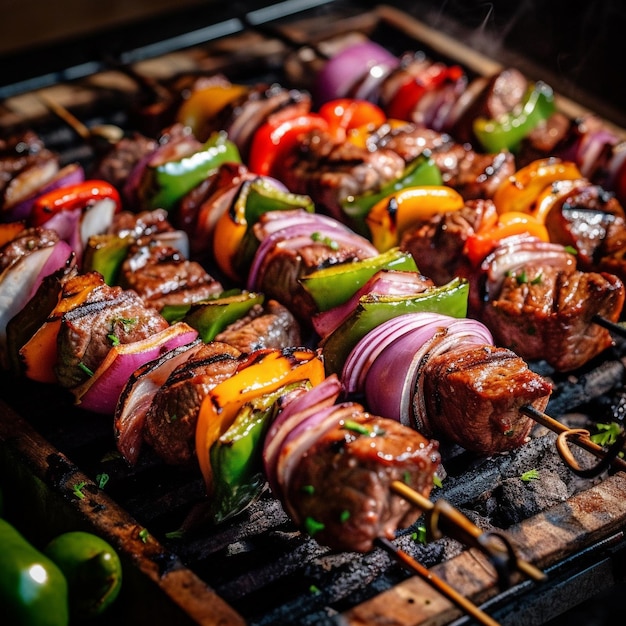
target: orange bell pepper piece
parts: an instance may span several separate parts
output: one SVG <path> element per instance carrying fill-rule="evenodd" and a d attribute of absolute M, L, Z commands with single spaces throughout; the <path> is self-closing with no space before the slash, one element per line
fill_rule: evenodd
<path fill-rule="evenodd" d="M 90 272 L 69 279 L 60 291 L 58 303 L 43 324 L 19 351 L 20 358 L 25 368 L 24 374 L 29 379 L 46 383 L 56 383 L 57 379 L 54 369 L 57 359 L 57 338 L 61 325 L 61 321 L 64 314 L 86 301 L 89 295 L 96 287 L 104 285 L 104 281 L 101 275 L 95 272 Z"/>
<path fill-rule="evenodd" d="M 338 142 L 343 142 L 349 137 L 352 131 L 364 132 L 368 128 L 373 129 L 383 124 L 386 120 L 386 115 L 380 107 L 370 101 L 348 98 L 341 98 L 324 103 L 319 110 L 319 115 L 328 122 L 328 129 Z"/>
<path fill-rule="evenodd" d="M 210 391 L 201 404 L 196 427 L 196 453 L 208 494 L 213 494 L 214 482 L 210 458 L 210 448 L 231 426 L 241 408 L 253 399 L 274 391 L 287 384 L 299 381 L 309 380 L 313 386 L 319 384 L 325 377 L 323 361 L 320 353 L 311 349 L 266 349 L 252 352 L 233 376 L 219 384 Z"/>
<path fill-rule="evenodd" d="M 582 178 L 582 175 L 575 163 L 561 160 L 557 158 L 548 158 L 534 161 L 520 169 L 500 184 L 492 198 L 500 214 L 512 211 L 531 213 L 539 195 L 546 187 L 556 181 L 567 179 L 573 179 Z"/>

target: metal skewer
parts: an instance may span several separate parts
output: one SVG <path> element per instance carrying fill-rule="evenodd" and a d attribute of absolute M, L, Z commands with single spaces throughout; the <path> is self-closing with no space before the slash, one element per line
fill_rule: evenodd
<path fill-rule="evenodd" d="M 544 581 L 547 575 L 530 563 L 518 557 L 506 538 L 501 534 L 484 531 L 474 524 L 458 510 L 444 500 L 439 500 L 435 503 L 400 481 L 395 481 L 390 484 L 393 491 L 423 511 L 427 516 L 430 526 L 429 531 L 434 538 L 441 536 L 441 525 L 448 536 L 458 539 L 465 544 L 479 549 L 489 557 L 497 571 L 501 587 L 509 587 L 509 574 L 511 569 L 516 569 L 535 581 Z"/>
<path fill-rule="evenodd" d="M 601 326 L 609 330 L 611 333 L 619 335 L 622 337 L 626 338 L 626 327 L 618 323 L 613 322 L 597 314 L 592 317 L 592 321 Z"/>
<path fill-rule="evenodd" d="M 385 550 L 403 565 L 418 575 L 438 591 L 466 613 L 480 623 L 486 626 L 497 626 L 500 624 L 493 619 L 472 602 L 449 585 L 442 579 L 437 576 L 408 554 L 395 546 L 392 542 L 385 538 L 379 537 L 374 541 L 378 546 Z"/>

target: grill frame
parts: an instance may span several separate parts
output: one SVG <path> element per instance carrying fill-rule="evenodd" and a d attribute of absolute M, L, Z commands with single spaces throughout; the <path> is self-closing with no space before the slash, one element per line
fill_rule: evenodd
<path fill-rule="evenodd" d="M 6 379 L 0 387 L 0 468 L 7 479 L 8 499 L 27 492 L 28 512 L 12 511 L 38 543 L 69 526 L 91 529 L 111 541 L 121 552 L 128 580 L 122 607 L 113 618 L 121 623 L 142 623 L 150 615 L 153 624 L 175 619 L 177 624 L 245 624 L 244 617 L 194 571 L 184 565 L 174 543 L 164 544 L 152 535 L 146 542 L 139 536 L 144 523 L 149 528 L 148 509 L 136 508 L 142 515 L 134 515 L 95 484 L 95 474 L 87 459 L 107 436 L 107 424 L 100 420 L 91 424 L 57 391 Z M 521 605 L 525 610 L 524 625 L 541 624 L 582 599 L 570 590 L 582 589 L 581 581 L 605 582 L 610 571 L 615 581 L 624 578 L 616 566 L 625 554 L 626 480 L 622 474 L 604 478 L 567 501 L 506 529 L 524 558 L 546 569 L 552 580 L 541 587 L 520 580 L 507 592 L 499 592 L 475 551 L 461 551 L 459 546 L 445 546 L 454 556 L 432 567 L 434 572 L 490 611 L 503 624 L 514 624 Z M 464 623 L 459 611 L 420 579 L 395 572 L 390 575 L 395 584 L 349 608 L 329 614 L 327 623 L 351 626 L 367 623 L 424 624 Z M 379 7 L 370 13 L 346 18 L 341 28 L 369 33 L 380 27 L 395 29 L 441 56 L 461 62 L 473 72 L 488 73 L 497 69 L 499 65 L 390 7 Z M 239 35 L 207 45 L 191 62 L 204 70 L 227 71 L 236 63 L 231 54 Z M 5 101 L 4 106 L 14 115 L 27 100 L 32 105 L 18 121 L 10 116 L 7 125 L 29 123 L 57 133 L 58 125 L 36 101 L 36 94 L 28 93 Z M 57 85 L 47 88 L 66 98 L 80 95 L 77 114 L 91 109 L 93 90 L 101 92 L 98 75 L 73 84 L 66 90 Z M 279 40 L 269 42 L 258 34 L 240 33 L 242 38 L 256 42 L 247 52 L 264 51 L 263 64 L 270 68 L 287 50 Z M 574 542 L 576 551 L 563 551 L 564 538 L 550 546 L 526 542 L 527 533 L 552 527 L 568 531 L 567 542 Z M 146 62 L 145 68 L 164 62 L 172 74 L 182 70 L 185 59 L 177 56 Z M 573 117 L 587 110 L 567 98 L 559 98 L 559 107 Z M 118 87 L 105 94 L 101 115 L 107 115 L 114 101 L 119 106 Z M 563 414 L 577 407 L 561 397 L 549 407 Z M 292 28 L 321 32 L 320 22 L 306 20 Z M 451 488 L 442 494 L 456 506 L 467 502 Z M 283 541 L 289 543 L 293 531 L 279 519 Z M 74 485 L 85 482 L 86 499 L 76 497 Z M 50 405 L 67 420 L 47 419 Z M 191 477 L 192 491 L 199 487 L 199 479 Z M 39 526 L 40 519 L 50 520 L 45 529 Z M 132 87 L 125 95 L 129 102 L 133 96 Z M 61 131 L 60 144 L 68 135 Z M 600 396 L 612 388 L 596 391 Z M 493 468 L 481 467 L 488 474 Z M 571 589 L 562 597 L 563 588 Z M 74 152 L 65 158 L 74 160 Z"/>

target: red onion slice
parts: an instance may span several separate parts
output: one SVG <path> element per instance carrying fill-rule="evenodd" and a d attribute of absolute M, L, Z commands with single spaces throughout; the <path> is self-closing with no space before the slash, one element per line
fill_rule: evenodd
<path fill-rule="evenodd" d="M 137 462 L 143 441 L 143 432 L 146 416 L 154 398 L 155 393 L 165 382 L 174 369 L 187 360 L 201 347 L 202 342 L 199 338 L 193 342 L 176 347 L 153 360 L 149 361 L 137 369 L 123 387 L 116 405 L 114 416 L 114 436 L 117 448 L 121 455 L 132 465 Z"/>
<path fill-rule="evenodd" d="M 276 473 L 277 461 L 283 444 L 293 430 L 298 424 L 306 423 L 309 418 L 325 408 L 334 405 L 343 387 L 336 375 L 332 375 L 308 391 L 291 400 L 287 406 L 283 408 L 277 417 L 271 425 L 265 438 L 263 453 L 263 460 L 266 476 L 272 490 L 276 496 L 280 496 L 280 488 L 276 479 Z"/>
<path fill-rule="evenodd" d="M 314 329 L 321 339 L 331 334 L 352 312 L 358 304 L 361 297 L 368 294 L 374 294 L 384 296 L 405 296 L 416 295 L 423 292 L 427 287 L 421 275 L 411 271 L 381 270 L 370 279 L 345 303 L 329 310 L 318 313 L 312 319 Z"/>
<path fill-rule="evenodd" d="M 385 48 L 371 41 L 363 41 L 345 48 L 330 59 L 318 74 L 312 89 L 315 100 L 318 106 L 325 102 L 346 96 L 352 86 L 362 79 L 371 67 L 378 65 L 388 65 L 393 67 L 399 63 L 398 59 Z"/>
<path fill-rule="evenodd" d="M 123 388 L 135 370 L 167 351 L 195 341 L 198 336 L 197 331 L 183 322 L 179 322 L 146 339 L 131 343 L 113 346 L 92 377 L 83 384 L 71 390 L 75 398 L 75 402 L 84 409 L 98 413 L 113 415 Z"/>

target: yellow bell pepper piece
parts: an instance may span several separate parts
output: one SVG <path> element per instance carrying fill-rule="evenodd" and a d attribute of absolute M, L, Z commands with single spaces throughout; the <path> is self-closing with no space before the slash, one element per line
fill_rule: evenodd
<path fill-rule="evenodd" d="M 371 239 L 375 247 L 382 252 L 398 245 L 403 234 L 406 230 L 420 222 L 428 219 L 437 214 L 457 210 L 464 206 L 464 200 L 458 192 L 448 186 L 430 186 L 408 187 L 397 192 L 376 203 L 366 217 L 366 223 L 370 231 Z"/>

